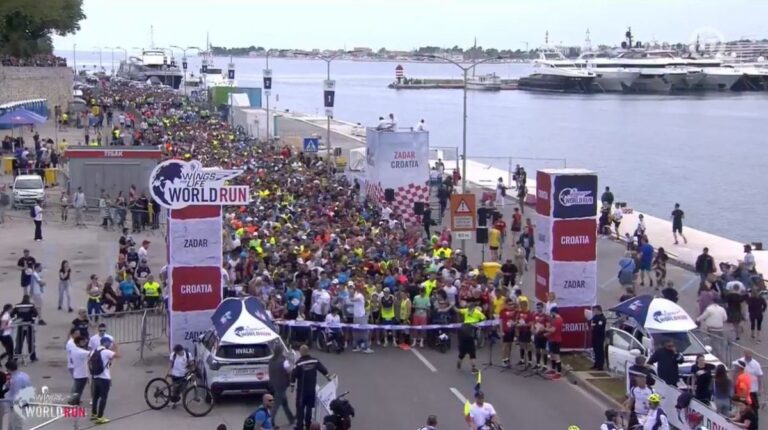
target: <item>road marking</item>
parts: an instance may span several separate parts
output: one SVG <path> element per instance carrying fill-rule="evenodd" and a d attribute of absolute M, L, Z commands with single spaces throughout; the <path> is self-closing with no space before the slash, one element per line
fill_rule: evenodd
<path fill-rule="evenodd" d="M 694 285 L 697 280 L 700 280 L 700 278 L 697 274 L 697 276 L 692 277 L 687 283 L 680 288 L 680 291 L 683 292 L 687 290 L 689 288 Z"/>
<path fill-rule="evenodd" d="M 419 351 L 412 347 L 411 352 L 432 372 L 436 372 L 438 371 L 436 367 L 429 362 Z"/>
<path fill-rule="evenodd" d="M 454 395 L 462 404 L 466 404 L 468 401 L 459 390 L 453 387 L 448 388 Z"/>

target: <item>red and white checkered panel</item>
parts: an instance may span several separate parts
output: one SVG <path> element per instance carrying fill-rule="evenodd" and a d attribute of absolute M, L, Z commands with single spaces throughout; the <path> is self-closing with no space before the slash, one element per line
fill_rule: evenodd
<path fill-rule="evenodd" d="M 426 185 L 422 185 L 411 183 L 406 186 L 395 189 L 394 201 L 390 205 L 394 212 L 401 215 L 404 223 L 407 225 L 421 224 L 421 216 L 414 213 L 414 203 L 419 202 L 429 203 L 429 187 Z M 380 205 L 384 203 L 384 190 L 380 183 L 366 182 L 366 193 L 373 201 Z"/>

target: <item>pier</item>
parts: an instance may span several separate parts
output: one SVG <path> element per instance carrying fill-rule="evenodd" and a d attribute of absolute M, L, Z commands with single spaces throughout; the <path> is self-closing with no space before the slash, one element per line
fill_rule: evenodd
<path fill-rule="evenodd" d="M 387 88 L 398 90 L 440 89 L 464 89 L 464 83 L 462 79 L 450 79 L 428 78 L 421 79 L 417 78 L 413 78 L 411 79 L 404 79 L 400 82 L 396 81 L 389 84 Z M 501 79 L 501 90 L 514 90 L 518 89 L 518 79 Z"/>

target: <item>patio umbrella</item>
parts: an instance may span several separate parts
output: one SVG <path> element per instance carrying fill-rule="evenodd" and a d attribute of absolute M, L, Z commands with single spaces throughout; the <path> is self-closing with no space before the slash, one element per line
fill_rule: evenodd
<path fill-rule="evenodd" d="M 627 300 L 610 309 L 620 315 L 631 317 L 647 330 L 653 332 L 687 332 L 698 327 L 691 317 L 677 304 L 669 300 L 648 295 L 642 295 Z"/>
<path fill-rule="evenodd" d="M 17 109 L 4 113 L 0 118 L 0 125 L 4 125 L 19 126 L 45 123 L 48 119 L 34 112 L 24 109 Z"/>

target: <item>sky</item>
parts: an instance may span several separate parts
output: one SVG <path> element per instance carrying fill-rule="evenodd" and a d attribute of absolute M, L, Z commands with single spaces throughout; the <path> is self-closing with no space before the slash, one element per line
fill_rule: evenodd
<path fill-rule="evenodd" d="M 268 48 L 329 49 L 363 47 L 409 50 L 421 46 L 472 46 L 475 36 L 480 46 L 507 49 L 535 48 L 544 44 L 545 32 L 549 30 L 550 44 L 584 45 L 586 29 L 590 29 L 592 44 L 618 45 L 630 24 L 637 41 L 692 42 L 699 33 L 715 39 L 768 38 L 768 29 L 763 19 L 768 13 L 768 0 L 599 0 L 173 0 L 84 0 L 85 18 L 78 33 L 64 37 L 54 36 L 55 49 L 68 51 L 76 43 L 79 50 L 92 50 L 97 46 L 150 47 L 150 26 L 154 27 L 154 46 L 203 46 L 208 31 L 212 45 L 229 47 L 254 45 Z"/>

